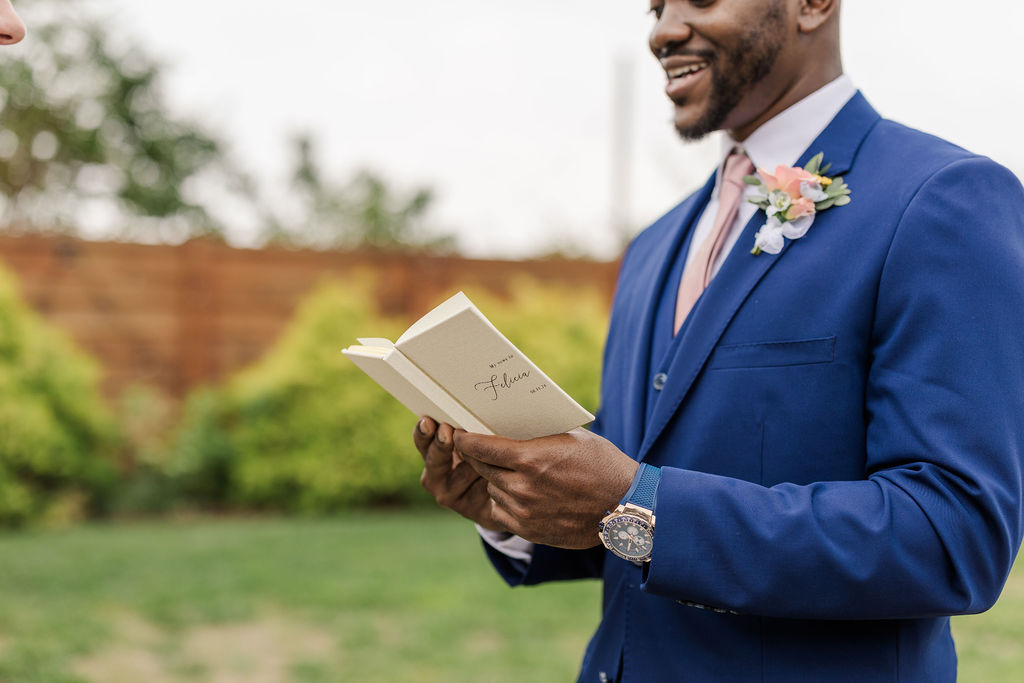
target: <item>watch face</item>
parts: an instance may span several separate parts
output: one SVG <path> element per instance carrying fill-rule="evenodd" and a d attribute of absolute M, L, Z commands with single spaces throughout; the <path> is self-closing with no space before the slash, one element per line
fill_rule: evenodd
<path fill-rule="evenodd" d="M 653 533 L 651 526 L 647 521 L 631 515 L 620 515 L 606 522 L 603 531 L 605 546 L 621 557 L 631 560 L 643 560 L 649 557 L 652 549 Z"/>

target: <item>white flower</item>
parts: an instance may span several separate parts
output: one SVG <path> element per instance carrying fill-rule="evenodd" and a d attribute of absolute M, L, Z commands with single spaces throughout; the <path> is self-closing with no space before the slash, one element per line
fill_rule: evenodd
<path fill-rule="evenodd" d="M 828 198 L 828 196 L 823 190 L 819 181 L 801 181 L 800 186 L 800 190 L 801 196 L 814 202 L 822 201 Z"/>
<path fill-rule="evenodd" d="M 778 254 L 784 246 L 783 225 L 773 214 L 755 235 L 755 248 L 770 254 Z"/>
<path fill-rule="evenodd" d="M 798 239 L 803 237 L 807 232 L 811 226 L 814 220 L 814 214 L 808 214 L 786 222 L 781 224 L 781 234 L 788 239 Z"/>
<path fill-rule="evenodd" d="M 774 190 L 767 196 L 768 205 L 766 208 L 766 212 L 769 217 L 775 216 L 775 214 L 783 212 L 789 208 L 791 201 L 789 194 L 782 190 Z"/>

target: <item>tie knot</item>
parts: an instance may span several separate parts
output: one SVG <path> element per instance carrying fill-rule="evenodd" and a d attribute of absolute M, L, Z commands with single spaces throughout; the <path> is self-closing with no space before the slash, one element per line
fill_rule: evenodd
<path fill-rule="evenodd" d="M 746 154 L 738 152 L 731 153 L 725 163 L 723 174 L 723 181 L 735 185 L 742 187 L 744 185 L 743 180 L 744 176 L 749 175 L 753 172 L 754 168 L 752 162 Z"/>

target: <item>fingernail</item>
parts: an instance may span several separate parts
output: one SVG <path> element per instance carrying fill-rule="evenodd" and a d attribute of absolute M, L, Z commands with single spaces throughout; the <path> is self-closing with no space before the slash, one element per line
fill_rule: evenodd
<path fill-rule="evenodd" d="M 442 430 L 438 430 L 435 437 L 438 442 L 443 445 L 447 445 L 447 438 L 445 434 Z"/>
<path fill-rule="evenodd" d="M 421 418 L 417 425 L 418 432 L 423 435 L 427 435 L 427 432 L 425 428 L 426 418 Z"/>

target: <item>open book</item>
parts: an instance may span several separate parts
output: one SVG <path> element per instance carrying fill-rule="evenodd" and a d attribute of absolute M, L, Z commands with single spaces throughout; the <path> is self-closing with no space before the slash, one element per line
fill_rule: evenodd
<path fill-rule="evenodd" d="M 459 292 L 417 321 L 394 343 L 386 339 L 360 337 L 359 344 L 341 351 L 380 385 L 418 416 L 425 415 L 471 432 L 525 439 L 561 433 L 590 422 L 595 418 L 563 391 L 487 320 L 465 294 Z"/>

